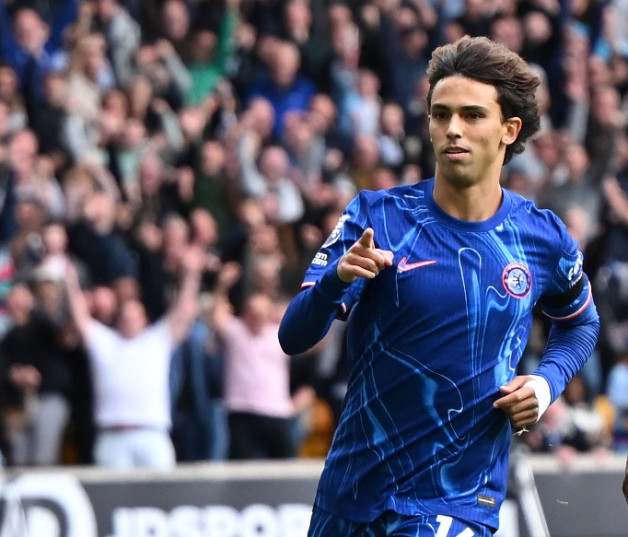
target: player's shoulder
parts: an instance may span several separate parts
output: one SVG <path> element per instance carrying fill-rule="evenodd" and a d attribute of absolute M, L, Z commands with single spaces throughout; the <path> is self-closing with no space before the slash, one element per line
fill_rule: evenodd
<path fill-rule="evenodd" d="M 539 234 L 548 238 L 552 238 L 556 234 L 560 236 L 568 234 L 568 230 L 563 222 L 552 210 L 540 207 L 532 200 L 514 192 L 506 190 L 511 199 L 511 214 L 520 226 L 536 230 Z"/>
<path fill-rule="evenodd" d="M 395 186 L 387 189 L 375 190 L 361 190 L 357 196 L 370 205 L 393 200 L 400 202 L 415 200 L 418 198 L 424 198 L 427 180 L 412 184 L 404 184 Z"/>

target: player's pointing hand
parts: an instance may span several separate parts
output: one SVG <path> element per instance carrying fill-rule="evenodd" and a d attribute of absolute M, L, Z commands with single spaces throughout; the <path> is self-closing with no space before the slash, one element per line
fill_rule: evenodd
<path fill-rule="evenodd" d="M 374 240 L 374 232 L 372 228 L 367 228 L 363 233 L 359 240 L 355 242 L 341 258 L 337 266 L 337 272 L 340 279 L 348 283 L 353 282 L 357 277 L 369 278 L 373 278 L 379 274 L 385 267 L 392 265 L 394 254 L 390 251 L 376 248 Z"/>

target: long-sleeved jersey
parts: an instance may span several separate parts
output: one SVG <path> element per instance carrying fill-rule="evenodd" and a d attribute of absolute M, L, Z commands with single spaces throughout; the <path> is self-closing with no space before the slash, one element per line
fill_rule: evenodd
<path fill-rule="evenodd" d="M 321 508 L 348 519 L 367 522 L 389 509 L 402 514 L 443 514 L 497 527 L 499 509 L 505 495 L 512 430 L 505 412 L 492 408 L 501 387 L 516 376 L 517 366 L 527 342 L 536 303 L 553 321 L 547 348 L 535 374 L 547 379 L 553 401 L 592 352 L 600 326 L 587 278 L 582 269 L 582 254 L 561 221 L 551 212 L 537 209 L 531 202 L 504 189 L 500 210 L 487 221 L 472 222 L 457 220 L 440 209 L 433 199 L 433 178 L 419 183 L 376 192 L 363 191 L 350 203 L 334 230 L 314 258 L 303 283 L 304 289 L 292 300 L 280 327 L 280 340 L 287 353 L 300 353 L 320 339 L 336 316 L 348 316 L 347 347 L 352 368 L 342 414 L 321 478 L 316 501 Z M 359 238 L 367 227 L 373 228 L 376 247 L 394 252 L 393 266 L 385 268 L 376 278 L 343 283 L 337 275 L 337 261 Z"/>

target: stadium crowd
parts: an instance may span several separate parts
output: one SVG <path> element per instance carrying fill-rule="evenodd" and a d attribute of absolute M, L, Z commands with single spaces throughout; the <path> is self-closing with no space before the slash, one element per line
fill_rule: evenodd
<path fill-rule="evenodd" d="M 277 343 L 278 324 L 288 300 L 298 292 L 301 277 L 349 201 L 360 189 L 379 189 L 432 177 L 434 164 L 427 132 L 425 69 L 432 49 L 464 35 L 487 35 L 521 54 L 539 72 L 543 129 L 526 150 L 504 167 L 503 185 L 557 212 L 581 245 L 603 324 L 600 344 L 582 372 L 523 440 L 535 451 L 555 451 L 566 461 L 581 451 L 628 451 L 628 0 L 7 0 L 0 2 L 0 387 L 2 453 L 8 465 L 71 464 L 166 467 L 185 461 L 324 455 L 341 404 L 348 372 L 343 350 L 343 323 L 337 322 L 315 350 L 289 360 Z M 538 316 L 520 370 L 533 370 L 549 326 Z"/>

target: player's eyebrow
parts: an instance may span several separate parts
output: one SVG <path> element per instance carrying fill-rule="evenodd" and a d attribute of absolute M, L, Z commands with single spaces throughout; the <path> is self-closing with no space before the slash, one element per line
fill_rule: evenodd
<path fill-rule="evenodd" d="M 488 108 L 480 105 L 466 105 L 459 108 L 459 111 L 468 113 L 470 112 L 481 113 L 485 114 L 488 113 Z M 440 103 L 433 103 L 431 106 L 430 111 L 450 111 L 452 108 L 444 104 Z"/>

